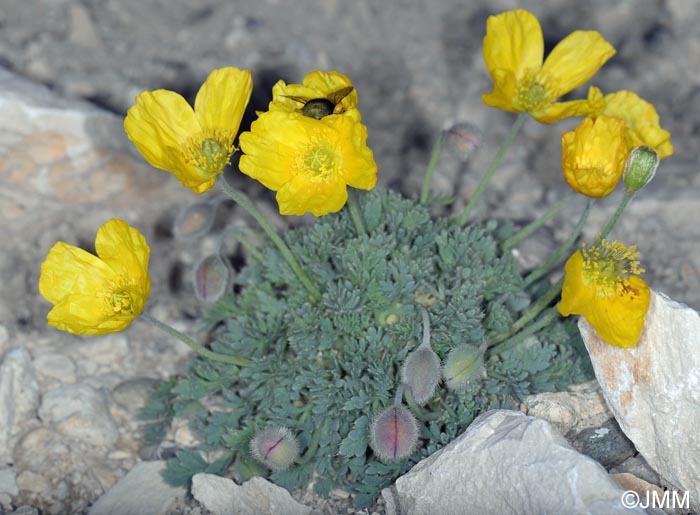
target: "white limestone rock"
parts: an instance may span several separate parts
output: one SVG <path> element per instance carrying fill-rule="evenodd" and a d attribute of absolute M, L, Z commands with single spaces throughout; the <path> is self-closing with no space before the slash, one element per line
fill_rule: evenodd
<path fill-rule="evenodd" d="M 35 417 L 39 402 L 39 386 L 37 382 L 29 353 L 24 348 L 15 348 L 5 354 L 0 365 L 0 464 L 12 462 L 10 454 L 15 441 L 27 427 L 27 423 Z"/>
<path fill-rule="evenodd" d="M 255 477 L 239 486 L 233 480 L 210 474 L 202 473 L 193 476 L 192 483 L 192 496 L 214 515 L 307 515 L 311 513 L 311 508 L 305 506 L 294 500 L 288 491 L 260 477 Z"/>
<path fill-rule="evenodd" d="M 651 300 L 639 344 L 633 348 L 625 349 L 608 345 L 601 340 L 591 325 L 583 317 L 579 321 L 579 329 L 591 357 L 596 376 L 602 388 L 605 399 L 621 428 L 650 466 L 682 496 L 685 491 L 690 491 L 691 511 L 700 512 L 700 440 L 697 435 L 700 421 L 700 317 L 696 311 L 652 290 Z"/>
<path fill-rule="evenodd" d="M 162 479 L 161 472 L 167 466 L 165 461 L 139 462 L 129 473 L 95 502 L 89 510 L 88 515 L 135 515 L 139 514 L 166 515 L 172 512 L 172 508 L 183 499 L 186 492 L 185 488 L 176 488 L 169 485 Z"/>
<path fill-rule="evenodd" d="M 661 512 L 625 508 L 620 500 L 624 492 L 608 475 L 601 465 L 574 450 L 548 422 L 516 411 L 494 410 L 479 416 L 463 434 L 440 451 L 421 461 L 391 487 L 382 491 L 389 515 L 420 515 L 428 513 L 439 513 L 443 515 L 472 514 L 589 514 L 626 515 Z"/>

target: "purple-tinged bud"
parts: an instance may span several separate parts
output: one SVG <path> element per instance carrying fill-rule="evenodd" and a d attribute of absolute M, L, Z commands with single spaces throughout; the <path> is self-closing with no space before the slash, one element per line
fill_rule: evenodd
<path fill-rule="evenodd" d="M 450 390 L 457 391 L 464 389 L 471 381 L 480 377 L 483 371 L 483 354 L 482 350 L 474 346 L 464 344 L 452 349 L 448 355 L 443 370 L 443 376 L 445 383 Z"/>
<path fill-rule="evenodd" d="M 289 429 L 285 427 L 270 427 L 261 431 L 251 440 L 250 449 L 253 456 L 262 464 L 274 471 L 279 471 L 286 470 L 299 457 L 299 448 L 296 440 Z"/>
<path fill-rule="evenodd" d="M 481 143 L 481 132 L 477 127 L 470 123 L 466 122 L 461 122 L 454 125 L 449 129 L 445 131 L 443 135 L 445 148 L 455 157 L 460 160 L 465 161 L 471 156 Z"/>
<path fill-rule="evenodd" d="M 198 264 L 194 271 L 193 279 L 195 294 L 200 301 L 210 303 L 218 301 L 227 291 L 230 288 L 232 273 L 230 265 L 218 254 L 214 254 L 206 257 Z"/>
<path fill-rule="evenodd" d="M 385 462 L 405 460 L 415 451 L 418 439 L 418 424 L 414 416 L 406 407 L 398 405 L 389 407 L 377 415 L 372 422 L 370 430 L 370 443 L 371 447 L 380 460 Z"/>
<path fill-rule="evenodd" d="M 421 346 L 412 352 L 407 356 L 402 369 L 403 382 L 407 385 L 415 402 L 422 406 L 432 398 L 440 379 L 440 360 L 436 353 L 428 346 Z"/>
<path fill-rule="evenodd" d="M 216 212 L 216 204 L 209 202 L 200 202 L 189 205 L 180 211 L 173 224 L 173 233 L 176 238 L 186 240 L 199 238 L 209 231 L 214 221 Z"/>

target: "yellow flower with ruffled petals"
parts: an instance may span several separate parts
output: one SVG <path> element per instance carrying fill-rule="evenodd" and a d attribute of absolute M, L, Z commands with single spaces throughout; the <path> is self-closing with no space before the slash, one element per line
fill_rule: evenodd
<path fill-rule="evenodd" d="M 173 173 L 183 185 L 198 194 L 208 191 L 213 185 L 217 176 L 229 162 L 242 117 L 252 92 L 251 71 L 228 67 L 212 71 L 198 92 L 193 109 L 180 94 L 166 90 L 145 91 L 136 97 L 136 104 L 129 109 L 124 124 L 125 131 L 147 162 L 157 168 Z"/>
<path fill-rule="evenodd" d="M 483 46 L 483 54 L 488 71 L 494 82 L 493 90 L 482 97 L 485 105 L 512 112 L 526 112 L 541 123 L 552 123 L 568 117 L 585 115 L 591 112 L 588 99 L 560 102 L 556 100 L 589 80 L 607 60 L 615 54 L 615 50 L 597 31 L 575 31 L 559 42 L 543 62 L 544 42 L 540 24 L 534 15 L 524 10 L 515 10 L 488 17 L 487 30 Z"/>
<path fill-rule="evenodd" d="M 266 187 L 277 192 L 276 198 L 282 215 L 300 215 L 309 212 L 317 216 L 339 211 L 347 201 L 347 186 L 367 190 L 372 189 L 376 184 L 377 167 L 371 150 L 366 145 L 367 131 L 363 125 L 346 116 L 330 116 L 320 120 L 294 113 L 279 111 L 269 111 L 261 114 L 251 127 L 251 131 L 242 133 L 240 139 L 242 154 L 239 165 L 243 173 L 259 181 Z"/>
<path fill-rule="evenodd" d="M 629 147 L 644 146 L 651 148 L 657 153 L 661 160 L 673 154 L 674 148 L 670 141 L 671 136 L 669 132 L 660 127 L 659 115 L 652 104 L 644 100 L 631 91 L 623 90 L 603 96 L 602 92 L 598 87 L 589 87 L 588 99 L 595 108 L 594 112 L 621 119 L 625 122 L 625 133 Z"/>
<path fill-rule="evenodd" d="M 361 116 L 357 108 L 358 100 L 357 93 L 348 77 L 336 71 L 313 71 L 305 76 L 301 84 L 287 84 L 281 80 L 272 87 L 273 99 L 269 105 L 269 111 L 296 112 L 319 119 L 324 118 L 324 114 L 340 114 L 350 117 L 359 123 Z"/>
<path fill-rule="evenodd" d="M 564 176 L 568 183 L 574 191 L 592 197 L 603 197 L 609 195 L 615 188 L 623 174 L 625 164 L 629 151 L 624 134 L 624 121 L 615 118 L 602 115 L 595 117 L 586 117 L 575 130 L 562 135 L 562 167 Z"/>
<path fill-rule="evenodd" d="M 638 253 L 634 245 L 628 248 L 616 241 L 610 243 L 602 240 L 590 247 L 585 246 L 570 257 L 565 266 L 565 278 L 558 310 L 564 317 L 574 314 L 581 315 L 593 326 L 600 337 L 610 345 L 626 348 L 637 346 L 650 301 L 650 290 L 639 274 L 645 271 L 639 268 Z"/>
<path fill-rule="evenodd" d="M 148 265 L 150 250 L 143 235 L 124 221 L 113 219 L 106 223 L 98 230 L 95 243 L 96 256 L 84 250 L 64 242 L 57 242 L 50 250 L 41 268 L 39 291 L 44 298 L 55 305 L 46 317 L 49 325 L 73 334 L 100 335 L 117 332 L 126 328 L 141 312 L 150 292 L 150 279 L 148 273 Z"/>

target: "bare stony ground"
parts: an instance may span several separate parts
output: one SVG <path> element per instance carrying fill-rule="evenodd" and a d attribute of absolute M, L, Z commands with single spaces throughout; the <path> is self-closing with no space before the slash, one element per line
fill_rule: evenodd
<path fill-rule="evenodd" d="M 612 235 L 628 244 L 637 243 L 650 285 L 695 308 L 700 308 L 700 218 L 698 159 L 700 142 L 700 0 L 636 0 L 632 2 L 437 0 L 429 3 L 419 0 L 299 0 L 293 3 L 280 0 L 3 0 L 0 10 L 0 66 L 49 89 L 41 94 L 73 108 L 79 100 L 87 109 L 102 108 L 90 136 L 122 174 L 89 175 L 102 165 L 83 164 L 82 170 L 62 169 L 60 179 L 46 185 L 28 172 L 38 163 L 62 163 L 62 139 L 12 139 L 12 128 L 0 128 L 0 280 L 0 354 L 14 347 L 25 347 L 33 358 L 43 357 L 38 378 L 41 393 L 63 384 L 86 383 L 108 391 L 127 381 L 159 379 L 186 367 L 186 349 L 139 323 L 124 334 L 94 342 L 58 333 L 44 324 L 48 305 L 37 294 L 39 265 L 56 239 L 90 247 L 96 228 L 111 216 L 125 218 L 145 232 L 152 246 L 151 271 L 154 284 L 149 309 L 192 333 L 199 310 L 185 277 L 188 269 L 204 251 L 173 240 L 168 228 L 179 207 L 195 200 L 172 177 L 143 165 L 121 131 L 119 120 L 142 89 L 169 88 L 192 98 L 211 68 L 231 65 L 254 70 L 255 89 L 246 123 L 269 102 L 271 86 L 280 78 L 294 83 L 313 69 L 337 69 L 353 79 L 379 170 L 380 184 L 414 194 L 418 191 L 436 133 L 457 122 L 468 121 L 483 131 L 483 145 L 466 165 L 444 157 L 439 164 L 436 188 L 457 196 L 457 207 L 465 204 L 515 117 L 483 106 L 479 97 L 491 87 L 480 52 L 487 15 L 519 6 L 531 10 L 541 20 L 548 49 L 573 29 L 599 30 L 619 51 L 592 81 L 606 92 L 629 88 L 656 106 L 663 127 L 671 132 L 676 154 L 662 163 L 654 182 L 635 199 Z M 568 192 L 559 165 L 561 133 L 576 126 L 573 120 L 546 127 L 529 120 L 494 178 L 477 215 L 507 218 L 526 224 Z M 119 454 L 98 462 L 108 478 L 80 494 L 88 500 L 130 469 L 139 446 L 132 412 L 121 406 L 111 410 L 120 427 Z M 581 199 L 521 248 L 527 259 L 534 264 L 567 237 L 583 205 Z M 588 236 L 603 226 L 619 201 L 620 192 L 598 202 L 586 228 Z M 60 452 L 52 455 L 65 475 L 84 468 L 79 451 L 71 449 L 68 462 Z M 246 178 L 230 174 L 235 184 L 267 203 L 274 218 L 272 197 Z M 42 421 L 33 418 L 26 430 L 41 427 Z M 236 218 L 239 212 L 228 206 L 225 215 Z M 18 169 L 15 155 L 27 160 Z"/>

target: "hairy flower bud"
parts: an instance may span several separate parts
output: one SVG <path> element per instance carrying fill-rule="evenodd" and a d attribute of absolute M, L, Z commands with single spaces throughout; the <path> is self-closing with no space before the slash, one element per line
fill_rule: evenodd
<path fill-rule="evenodd" d="M 415 402 L 419 405 L 423 405 L 432 398 L 440 378 L 440 360 L 436 353 L 428 346 L 421 346 L 409 354 L 404 363 L 402 371 L 403 382 L 407 385 Z"/>
<path fill-rule="evenodd" d="M 296 440 L 289 429 L 285 427 L 269 427 L 257 433 L 255 437 L 251 440 L 250 449 L 253 456 L 262 464 L 274 471 L 280 471 L 285 470 L 299 457 L 299 448 Z"/>
<path fill-rule="evenodd" d="M 216 205 L 208 201 L 206 202 L 197 202 L 186 207 L 181 210 L 173 223 L 173 233 L 176 238 L 186 240 L 199 238 L 208 232 L 212 225 L 215 217 Z"/>
<path fill-rule="evenodd" d="M 481 143 L 481 132 L 479 128 L 468 122 L 460 122 L 447 129 L 443 134 L 445 149 L 456 158 L 462 161 L 468 160 Z"/>
<path fill-rule="evenodd" d="M 638 146 L 631 151 L 627 159 L 624 170 L 623 176 L 627 190 L 634 192 L 642 188 L 652 180 L 658 167 L 660 159 L 658 155 L 653 149 L 643 146 Z"/>
<path fill-rule="evenodd" d="M 448 356 L 443 369 L 443 375 L 445 383 L 450 390 L 461 390 L 480 375 L 483 369 L 483 353 L 479 348 L 465 344 L 451 350 Z"/>
<path fill-rule="evenodd" d="M 230 265 L 218 254 L 213 254 L 204 258 L 195 268 L 193 278 L 195 294 L 200 301 L 209 303 L 218 301 L 226 292 L 230 285 L 232 273 Z"/>
<path fill-rule="evenodd" d="M 375 454 L 383 461 L 399 461 L 407 458 L 414 452 L 418 439 L 418 424 L 412 413 L 403 406 L 399 405 L 387 408 L 375 417 L 370 428 L 370 444 Z"/>

